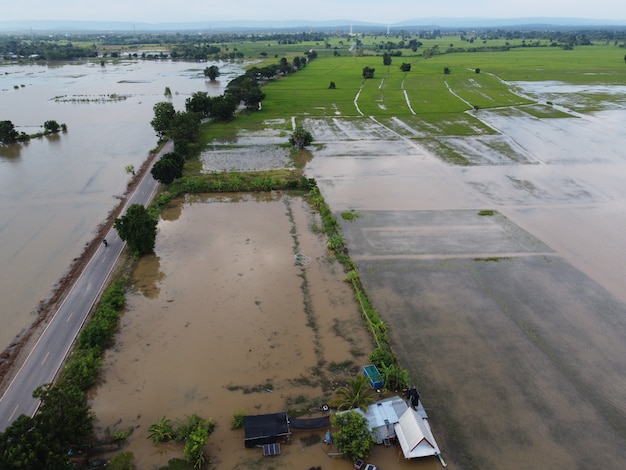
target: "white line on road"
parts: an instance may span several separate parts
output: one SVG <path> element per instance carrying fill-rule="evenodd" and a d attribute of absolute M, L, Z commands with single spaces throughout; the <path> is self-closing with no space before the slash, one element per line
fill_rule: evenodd
<path fill-rule="evenodd" d="M 13 418 L 17 411 L 19 407 L 19 404 L 17 404 L 8 419 L 8 422 L 12 422 L 13 420 Z"/>
<path fill-rule="evenodd" d="M 41 365 L 44 365 L 46 361 L 50 354 L 50 352 L 47 352 L 42 362 L 41 361 Z"/>
<path fill-rule="evenodd" d="M 73 315 L 74 313 L 73 311 L 69 313 L 66 320 L 66 323 L 69 322 L 69 321 Z"/>

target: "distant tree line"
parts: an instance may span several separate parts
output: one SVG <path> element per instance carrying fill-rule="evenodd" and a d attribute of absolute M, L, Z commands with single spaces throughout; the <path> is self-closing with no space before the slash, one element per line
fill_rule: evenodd
<path fill-rule="evenodd" d="M 11 38 L 0 38 L 0 53 L 6 60 L 13 56 L 41 59 L 42 60 L 77 60 L 75 59 L 98 57 L 97 47 L 95 45 L 85 46 L 78 46 L 66 41 L 61 42 L 57 41 L 40 39 L 34 40 Z"/>

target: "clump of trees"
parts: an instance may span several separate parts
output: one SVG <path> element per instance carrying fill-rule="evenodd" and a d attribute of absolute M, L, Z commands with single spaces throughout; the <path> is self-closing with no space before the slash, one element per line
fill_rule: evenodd
<path fill-rule="evenodd" d="M 124 215 L 115 220 L 114 225 L 121 239 L 127 242 L 129 248 L 136 256 L 140 256 L 153 253 L 155 244 L 158 220 L 156 216 L 147 209 L 142 204 L 132 204 Z"/>
<path fill-rule="evenodd" d="M 0 144 L 10 144 L 14 143 L 18 141 L 19 134 L 14 125 L 10 120 L 0 121 Z"/>
<path fill-rule="evenodd" d="M 343 453 L 345 457 L 352 461 L 366 458 L 375 444 L 374 438 L 368 427 L 368 422 L 366 418 L 360 414 L 354 411 L 346 411 L 348 412 L 334 414 L 332 420 L 332 425 L 338 428 L 333 437 L 334 441 L 338 448 Z"/>
<path fill-rule="evenodd" d="M 409 72 L 411 69 L 411 63 L 403 63 L 400 65 L 400 69 L 404 72 Z"/>
<path fill-rule="evenodd" d="M 60 132 L 61 131 L 66 132 L 67 128 L 66 124 L 60 124 L 54 120 L 45 121 L 43 125 L 43 132 L 30 135 L 23 132 L 18 132 L 11 120 L 0 121 L 0 144 L 13 144 L 17 142 L 25 142 L 35 137 L 38 137 Z"/>
<path fill-rule="evenodd" d="M 204 71 L 204 76 L 208 78 L 212 81 L 213 81 L 217 80 L 215 79 L 220 76 L 220 72 L 218 66 L 214 65 L 205 68 Z"/>
<path fill-rule="evenodd" d="M 206 461 L 204 450 L 209 436 L 213 431 L 215 427 L 214 422 L 210 419 L 204 419 L 194 414 L 173 425 L 170 420 L 164 417 L 157 423 L 151 425 L 148 429 L 149 437 L 155 445 L 168 441 L 185 442 L 183 453 L 186 461 L 195 468 L 200 468 Z"/>
<path fill-rule="evenodd" d="M 289 143 L 297 149 L 300 150 L 309 145 L 313 142 L 313 138 L 312 134 L 301 126 L 296 126 L 289 139 Z"/>
<path fill-rule="evenodd" d="M 374 78 L 375 69 L 368 66 L 365 66 L 362 71 L 362 75 L 364 79 L 369 79 Z"/>

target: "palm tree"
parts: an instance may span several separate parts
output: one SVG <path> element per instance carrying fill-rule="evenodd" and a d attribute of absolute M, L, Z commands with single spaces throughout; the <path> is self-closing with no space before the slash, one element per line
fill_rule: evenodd
<path fill-rule="evenodd" d="M 340 387 L 335 391 L 335 395 L 329 402 L 332 406 L 336 407 L 340 410 L 359 408 L 363 410 L 367 409 L 367 406 L 375 401 L 375 395 L 369 384 L 369 380 L 363 375 L 358 375 L 349 380 L 348 384 L 344 387 Z"/>

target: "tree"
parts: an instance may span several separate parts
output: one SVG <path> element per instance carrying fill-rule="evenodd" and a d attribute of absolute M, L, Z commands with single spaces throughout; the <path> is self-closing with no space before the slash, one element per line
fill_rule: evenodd
<path fill-rule="evenodd" d="M 450 74 L 450 72 L 451 72 L 449 67 L 445 67 L 444 70 L 444 74 Z"/>
<path fill-rule="evenodd" d="M 148 211 L 142 204 L 132 204 L 128 209 L 125 215 L 115 220 L 114 225 L 121 239 L 126 241 L 131 251 L 137 256 L 153 253 L 155 244 L 158 219 L 152 215 Z"/>
<path fill-rule="evenodd" d="M 296 149 L 301 150 L 306 146 L 310 145 L 313 141 L 313 137 L 311 133 L 306 130 L 301 126 L 296 126 L 292 134 L 289 139 L 290 144 L 296 148 Z"/>
<path fill-rule="evenodd" d="M 476 74 L 480 74 L 480 68 L 476 68 L 475 71 Z"/>
<path fill-rule="evenodd" d="M 0 121 L 0 144 L 11 144 L 16 142 L 19 134 L 15 129 L 14 125 L 10 120 Z"/>
<path fill-rule="evenodd" d="M 334 81 L 331 81 L 328 88 L 331 89 L 336 89 L 336 85 Z"/>
<path fill-rule="evenodd" d="M 410 383 L 410 379 L 408 371 L 394 365 L 387 365 L 383 364 L 380 368 L 381 375 L 384 381 L 384 386 L 386 390 L 395 391 L 401 390 L 407 388 Z"/>
<path fill-rule="evenodd" d="M 44 128 L 44 132 L 47 133 L 56 133 L 60 131 L 61 127 L 59 123 L 57 121 L 53 120 L 47 120 L 49 121 L 45 121 L 43 126 Z"/>
<path fill-rule="evenodd" d="M 132 164 L 130 164 L 125 166 L 125 171 L 128 175 L 129 174 L 135 175 L 135 166 Z"/>
<path fill-rule="evenodd" d="M 168 153 L 164 155 L 154 164 L 151 170 L 151 173 L 154 179 L 164 184 L 170 184 L 176 179 L 182 177 L 185 158 L 174 152 L 175 153 Z"/>
<path fill-rule="evenodd" d="M 215 81 L 217 77 L 221 75 L 219 69 L 216 65 L 211 65 L 211 66 L 204 69 L 204 76 L 209 78 L 211 81 Z"/>
<path fill-rule="evenodd" d="M 185 460 L 195 468 L 200 468 L 205 462 L 204 449 L 207 442 L 209 433 L 207 429 L 200 424 L 187 436 L 185 442 L 184 452 Z"/>
<path fill-rule="evenodd" d="M 353 461 L 360 459 L 365 459 L 375 444 L 374 438 L 368 427 L 368 421 L 364 416 L 354 411 L 348 411 L 344 413 L 335 414 L 332 419 L 332 425 L 339 428 L 334 435 L 334 441 L 340 451 L 342 451 L 347 458 Z"/>
<path fill-rule="evenodd" d="M 386 66 L 390 66 L 392 62 L 392 60 L 391 55 L 387 52 L 386 51 L 383 55 L 383 64 Z"/>
<path fill-rule="evenodd" d="M 238 106 L 238 101 L 232 94 L 226 94 L 212 98 L 209 112 L 209 116 L 213 119 L 220 121 L 228 121 L 232 119 Z"/>
<path fill-rule="evenodd" d="M 367 79 L 374 78 L 374 75 L 375 69 L 367 66 L 363 68 L 362 75 L 364 79 Z"/>
<path fill-rule="evenodd" d="M 197 113 L 189 111 L 184 112 L 176 112 L 172 118 L 168 131 L 169 136 L 170 136 L 176 145 L 176 141 L 185 141 L 189 143 L 193 143 L 196 142 L 199 136 L 201 115 Z"/>
<path fill-rule="evenodd" d="M 330 400 L 330 404 L 336 407 L 340 410 L 345 410 L 357 408 L 365 410 L 369 404 L 373 403 L 375 399 L 374 393 L 370 386 L 369 381 L 364 375 L 358 375 L 349 380 L 348 384 L 335 390 L 335 396 Z"/>
<path fill-rule="evenodd" d="M 161 138 L 167 134 L 176 113 L 175 109 L 172 103 L 168 102 L 160 102 L 155 104 L 153 108 L 154 112 L 154 117 L 150 122 L 158 137 Z"/>
<path fill-rule="evenodd" d="M 185 103 L 185 107 L 186 111 L 198 113 L 204 117 L 208 117 L 210 110 L 212 98 L 208 94 L 207 92 L 200 92 L 202 91 L 192 93 L 191 97 L 186 99 Z"/>
<path fill-rule="evenodd" d="M 409 72 L 411 69 L 411 64 L 409 63 L 403 63 L 400 65 L 400 69 L 404 72 Z"/>
<path fill-rule="evenodd" d="M 82 445 L 92 436 L 93 430 L 94 417 L 87 403 L 84 392 L 76 384 L 64 381 L 54 385 L 49 384 L 38 387 L 33 393 L 33 397 L 42 400 L 35 418 L 39 432 L 46 436 L 48 446 L 60 455 L 66 455 L 69 448 L 73 445 Z"/>

